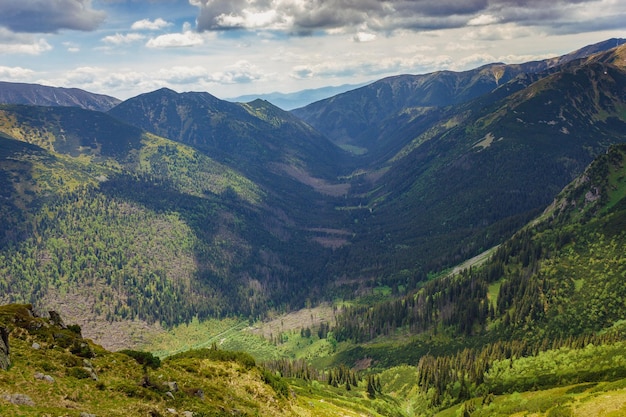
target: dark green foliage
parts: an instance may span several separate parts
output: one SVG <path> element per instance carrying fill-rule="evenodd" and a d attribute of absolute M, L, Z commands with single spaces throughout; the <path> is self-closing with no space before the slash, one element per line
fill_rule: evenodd
<path fill-rule="evenodd" d="M 70 368 L 66 371 L 67 375 L 77 379 L 88 379 L 91 377 L 91 373 L 89 371 L 82 367 L 74 367 Z"/>
<path fill-rule="evenodd" d="M 261 374 L 262 372 L 262 377 L 264 382 L 271 386 L 278 395 L 284 398 L 287 398 L 289 394 L 289 385 L 280 377 L 265 369 L 262 369 Z"/>
<path fill-rule="evenodd" d="M 150 352 L 139 351 L 124 349 L 126 350 L 120 350 L 119 352 L 128 356 L 134 359 L 138 363 L 146 368 L 158 369 L 161 365 L 161 361 L 159 357 L 155 356 Z"/>

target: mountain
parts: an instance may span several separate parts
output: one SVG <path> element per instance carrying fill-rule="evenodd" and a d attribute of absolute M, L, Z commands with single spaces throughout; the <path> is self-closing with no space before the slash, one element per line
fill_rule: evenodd
<path fill-rule="evenodd" d="M 356 275 L 387 276 L 387 282 L 403 285 L 411 275 L 408 271 L 432 271 L 460 262 L 499 242 L 549 204 L 555 194 L 580 173 L 598 155 L 604 152 L 610 144 L 626 141 L 626 121 L 623 112 L 626 89 L 626 73 L 622 57 L 626 45 L 588 59 L 571 62 L 528 81 L 525 87 L 515 80 L 484 96 L 441 113 L 442 117 L 425 126 L 422 118 L 406 118 L 387 139 L 406 145 L 384 163 L 372 170 L 362 169 L 352 184 L 353 198 L 361 197 L 361 208 L 351 211 L 356 221 L 351 244 L 335 253 L 339 264 Z"/>
<path fill-rule="evenodd" d="M 547 206 L 556 194 L 611 145 L 626 141 L 624 46 L 537 72 L 524 73 L 475 99 L 448 106 L 404 109 L 370 130 L 374 151 L 362 156 L 345 152 L 305 122 L 264 100 L 233 104 L 204 93 L 179 93 L 162 89 L 127 100 L 106 113 L 71 107 L 8 105 L 0 106 L 1 184 L 0 271 L 3 302 L 33 303 L 37 309 L 58 309 L 85 328 L 85 334 L 103 336 L 111 328 L 130 337 L 121 323 L 172 326 L 210 317 L 241 316 L 254 320 L 276 311 L 288 311 L 332 299 L 352 299 L 381 287 L 397 295 L 413 290 L 438 273 L 503 242 Z M 478 80 L 487 68 L 475 70 Z"/>
<path fill-rule="evenodd" d="M 566 63 L 572 60 L 583 57 L 624 44 L 625 39 L 611 39 L 604 42 L 588 46 L 564 56 L 546 60 L 513 65 L 509 65 L 498 63 L 463 72 L 443 71 L 422 75 L 404 75 L 389 77 L 360 88 L 293 110 L 292 113 L 301 118 L 327 136 L 336 143 L 358 153 L 375 151 L 369 132 L 376 129 L 390 117 L 402 114 L 408 118 L 417 117 L 432 110 L 432 107 L 440 107 L 463 103 L 492 91 L 519 75 L 540 72 Z"/>
<path fill-rule="evenodd" d="M 431 281 L 404 297 L 374 304 L 351 307 L 338 316 L 332 335 L 351 346 L 338 354 L 334 361 L 352 366 L 367 357 L 373 367 L 383 371 L 382 380 L 415 412 L 436 411 L 450 407 L 458 410 L 466 407 L 483 415 L 494 415 L 496 406 L 490 396 L 531 391 L 543 397 L 543 413 L 561 403 L 568 412 L 577 406 L 569 400 L 561 402 L 556 394 L 557 387 L 588 383 L 578 391 L 572 389 L 571 394 L 582 393 L 587 389 L 620 380 L 626 376 L 626 363 L 613 360 L 625 350 L 623 317 L 626 307 L 623 287 L 626 211 L 626 144 L 614 145 L 594 160 L 581 175 L 563 189 L 548 208 L 486 256 L 484 262 L 471 264 Z M 531 403 L 522 405 L 519 399 L 509 398 L 525 410 L 532 411 Z M 588 415 L 600 415 L 587 410 Z"/>
<path fill-rule="evenodd" d="M 221 100 L 207 93 L 177 93 L 166 88 L 129 99 L 110 110 L 109 114 L 158 135 L 190 145 L 221 161 L 227 160 L 236 168 L 249 173 L 264 176 L 272 164 L 275 171 L 305 170 L 307 174 L 327 179 L 337 178 L 342 154 L 330 141 L 294 116 L 263 100 L 256 100 L 249 103 L 233 103 Z"/>
<path fill-rule="evenodd" d="M 103 335 L 103 329 L 119 328 L 119 320 L 139 320 L 148 324 L 161 323 L 167 326 L 188 321 L 193 317 L 203 318 L 239 314 L 262 315 L 277 304 L 300 306 L 320 298 L 329 278 L 319 273 L 331 248 L 315 242 L 327 232 L 312 229 L 305 221 L 317 224 L 328 202 L 312 203 L 299 216 L 281 210 L 294 197 L 287 192 L 271 191 L 237 171 L 188 146 L 150 134 L 103 113 L 68 107 L 13 106 L 0 106 L 0 180 L 3 186 L 0 210 L 3 220 L 0 230 L 0 261 L 2 300 L 36 304 L 38 309 L 58 309 L 82 326 L 89 335 Z M 320 195 L 304 185 L 300 195 Z"/>
<path fill-rule="evenodd" d="M 0 81 L 0 104 L 25 104 L 47 106 L 65 106 L 80 107 L 86 109 L 100 111 L 106 111 L 110 109 L 121 102 L 120 100 L 106 95 L 96 94 L 75 88 L 66 88 L 45 86 L 36 84 L 14 83 Z"/>
<path fill-rule="evenodd" d="M 317 101 L 322 100 L 341 93 L 361 87 L 363 84 L 352 85 L 351 83 L 339 86 L 333 86 L 304 90 L 291 93 L 283 93 L 277 92 L 266 94 L 259 94 L 245 95 L 226 99 L 227 101 L 236 102 L 249 102 L 258 99 L 268 101 L 284 110 L 291 110 L 302 107 Z"/>

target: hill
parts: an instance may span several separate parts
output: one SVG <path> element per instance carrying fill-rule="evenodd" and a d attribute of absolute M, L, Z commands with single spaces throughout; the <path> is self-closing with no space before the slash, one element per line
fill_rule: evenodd
<path fill-rule="evenodd" d="M 380 398 L 375 401 L 367 397 L 364 382 L 349 390 L 329 386 L 323 381 L 286 380 L 280 377 L 255 362 L 253 358 L 245 353 L 220 350 L 216 347 L 184 353 L 161 361 L 150 353 L 130 350 L 113 353 L 81 337 L 81 327 L 74 325 L 66 326 L 58 314 L 52 311 L 49 318 L 36 316 L 29 305 L 0 305 L 0 324 L 10 348 L 10 367 L 0 370 L 0 410 L 6 416 L 76 415 L 87 416 L 156 416 L 169 415 L 200 416 L 261 415 L 284 416 L 357 416 L 363 413 L 374 416 L 400 414 L 393 402 Z"/>
<path fill-rule="evenodd" d="M 45 86 L 36 84 L 15 83 L 3 82 L 0 81 L 0 104 L 16 104 L 48 106 L 67 106 L 78 107 L 90 110 L 102 111 L 106 111 L 110 109 L 121 102 L 119 99 L 101 94 L 96 94 L 75 88 L 66 88 Z"/>

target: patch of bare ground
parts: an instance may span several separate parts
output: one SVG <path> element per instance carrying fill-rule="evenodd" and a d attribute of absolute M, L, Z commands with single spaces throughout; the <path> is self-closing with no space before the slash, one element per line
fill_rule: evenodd
<path fill-rule="evenodd" d="M 42 300 L 37 310 L 40 315 L 46 315 L 51 309 L 61 314 L 66 325 L 77 324 L 81 327 L 83 337 L 91 340 L 109 350 L 114 351 L 122 349 L 131 349 L 146 343 L 149 338 L 165 331 L 159 324 L 152 324 L 139 320 L 124 320 L 109 322 L 104 316 L 95 314 L 93 311 L 95 292 L 89 293 L 72 292 L 66 293 L 61 293 L 52 288 Z"/>
<path fill-rule="evenodd" d="M 310 186 L 318 192 L 322 194 L 338 197 L 337 196 L 347 195 L 351 185 L 346 183 L 331 184 L 322 179 L 314 177 L 304 170 L 297 167 L 284 164 L 277 164 L 278 168 L 303 184 Z"/>
<path fill-rule="evenodd" d="M 307 308 L 289 313 L 278 315 L 262 323 L 258 323 L 247 329 L 253 334 L 262 336 L 268 339 L 273 335 L 275 336 L 285 332 L 307 328 L 313 328 L 318 326 L 322 323 L 334 323 L 335 316 L 342 311 L 328 304 L 324 304 L 319 306 L 311 308 Z"/>

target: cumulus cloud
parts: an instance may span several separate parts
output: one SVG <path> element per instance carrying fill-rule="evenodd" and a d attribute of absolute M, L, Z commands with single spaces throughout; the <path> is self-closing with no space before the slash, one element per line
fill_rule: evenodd
<path fill-rule="evenodd" d="M 38 55 L 44 52 L 51 50 L 52 46 L 44 39 L 37 39 L 32 36 L 34 35 L 28 34 L 14 33 L 4 28 L 0 27 L 0 53 L 13 54 L 19 54 Z"/>
<path fill-rule="evenodd" d="M 32 70 L 20 67 L 12 67 L 0 66 L 0 79 L 7 80 L 28 80 L 33 76 L 34 72 Z"/>
<path fill-rule="evenodd" d="M 150 39 L 146 44 L 147 47 L 152 48 L 170 48 L 189 47 L 201 45 L 204 43 L 204 38 L 196 32 L 192 31 L 190 25 L 186 23 L 183 27 L 183 31 L 180 33 L 173 33 L 161 35 Z"/>
<path fill-rule="evenodd" d="M 158 18 L 153 21 L 146 19 L 140 20 L 133 23 L 131 27 L 132 30 L 141 30 L 152 31 L 159 30 L 163 29 L 172 25 L 172 23 L 168 22 L 161 18 Z"/>
<path fill-rule="evenodd" d="M 128 44 L 139 41 L 145 39 L 145 36 L 137 33 L 121 34 L 117 33 L 117 34 L 104 37 L 102 41 L 106 43 L 115 45 Z"/>
<path fill-rule="evenodd" d="M 91 0 L 0 0 L 0 25 L 14 32 L 39 33 L 54 33 L 64 29 L 87 31 L 91 31 L 97 28 L 104 20 L 106 16 L 104 11 L 92 9 Z"/>
<path fill-rule="evenodd" d="M 352 29 L 355 34 L 365 25 L 373 31 L 391 31 L 400 29 L 427 30 L 489 25 L 500 22 L 516 22 L 531 26 L 549 24 L 561 20 L 565 20 L 579 9 L 587 9 L 603 0 L 554 0 L 548 3 L 543 0 L 385 0 L 317 0 L 313 1 L 299 0 L 189 0 L 190 4 L 198 7 L 197 30 L 202 31 L 239 29 L 251 29 L 284 30 L 295 33 L 305 34 L 320 30 Z"/>
<path fill-rule="evenodd" d="M 325 61 L 313 64 L 299 65 L 293 67 L 290 76 L 295 79 L 320 78 L 330 78 L 352 76 L 358 76 L 375 77 L 383 74 L 396 73 L 407 73 L 422 72 L 449 67 L 453 62 L 452 56 L 444 55 L 426 55 L 418 54 L 408 57 L 386 57 L 378 59 L 372 59 L 368 57 L 351 57 L 351 59 L 339 60 L 329 58 Z"/>

